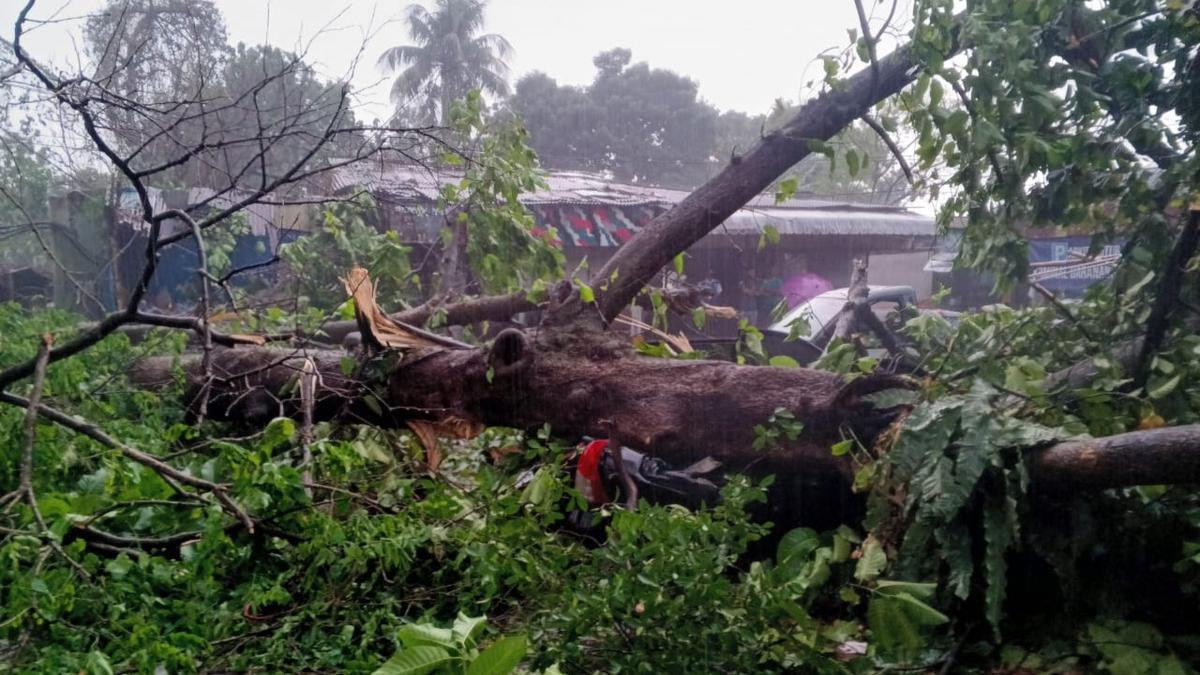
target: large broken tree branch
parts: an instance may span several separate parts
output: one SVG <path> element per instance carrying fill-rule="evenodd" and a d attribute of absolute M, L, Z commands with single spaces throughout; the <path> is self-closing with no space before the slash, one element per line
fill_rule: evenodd
<path fill-rule="evenodd" d="M 414 327 L 422 327 L 437 317 L 439 326 L 459 326 L 476 324 L 488 321 L 502 322 L 511 320 L 515 315 L 540 309 L 539 305 L 528 298 L 524 291 L 506 295 L 471 298 L 450 302 L 436 298 L 416 307 L 390 314 L 391 320 Z M 671 310 L 681 315 L 689 315 L 693 310 L 700 308 L 713 315 L 728 318 L 733 310 L 706 304 L 704 295 L 699 287 L 692 285 L 661 289 L 663 299 Z M 320 332 L 325 341 L 336 344 L 342 343 L 345 337 L 358 329 L 356 321 L 337 321 L 321 325 Z M 648 308 L 652 306 L 648 298 L 643 305 Z"/>
<path fill-rule="evenodd" d="M 1143 386 L 1149 375 L 1151 359 L 1160 347 L 1167 331 L 1170 315 L 1177 302 L 1186 266 L 1194 254 L 1200 241 L 1200 209 L 1192 210 L 1173 247 L 1157 287 L 1151 313 L 1147 321 L 1145 335 L 1133 375 L 1136 386 Z"/>
<path fill-rule="evenodd" d="M 676 254 L 698 241 L 762 191 L 791 167 L 810 154 L 812 141 L 826 141 L 867 112 L 872 105 L 897 93 L 913 80 L 919 69 L 919 63 L 910 46 L 903 46 L 877 62 L 878 67 L 857 73 L 803 106 L 782 128 L 767 135 L 744 155 L 738 158 L 669 211 L 655 218 L 613 256 L 596 275 L 602 285 L 598 300 L 602 316 L 608 321 L 613 320 L 656 273 L 671 261 Z"/>
<path fill-rule="evenodd" d="M 748 470 L 786 474 L 845 474 L 850 468 L 844 458 L 833 458 L 828 450 L 846 424 L 859 427 L 867 438 L 891 419 L 860 400 L 873 389 L 902 386 L 900 379 L 856 380 L 852 390 L 833 374 L 813 370 L 739 366 L 724 362 L 651 359 L 610 353 L 594 361 L 568 350 L 561 353 L 540 349 L 514 330 L 489 349 L 461 350 L 426 349 L 395 357 L 394 370 L 378 384 L 354 383 L 340 371 L 341 352 L 308 352 L 327 385 L 313 410 L 314 417 L 401 427 L 406 419 L 459 419 L 494 425 L 530 428 L 547 424 L 563 437 L 607 436 L 616 432 L 627 446 L 655 452 L 669 461 L 685 465 L 708 456 L 723 461 L 731 471 Z M 1200 483 L 1200 424 L 1059 443 L 1029 456 L 1034 481 L 1051 489 L 1096 489 L 1147 484 Z M 229 376 L 213 389 L 210 418 L 261 423 L 279 414 L 303 415 L 298 394 L 289 400 L 276 397 L 297 379 L 304 357 L 279 350 L 220 350 L 215 354 L 218 371 Z M 796 444 L 766 452 L 752 451 L 754 425 L 766 422 L 781 407 L 794 411 L 806 429 Z M 144 360 L 134 372 L 135 382 L 150 385 L 171 379 L 171 358 Z M 183 362 L 190 379 L 198 384 L 200 366 L 197 356 Z M 623 347 L 604 339 L 581 347 L 585 352 Z M 382 417 L 365 404 L 367 395 L 384 399 Z M 721 410 L 721 419 L 714 423 L 712 410 Z M 542 336 L 558 343 L 564 336 Z"/>
<path fill-rule="evenodd" d="M 1100 489 L 1144 485 L 1200 483 L 1200 424 L 1131 432 L 1094 439 L 1059 443 L 1032 454 L 1030 462 L 1031 476 L 1037 486 L 1052 489 Z"/>
<path fill-rule="evenodd" d="M 868 300 L 869 294 L 867 264 L 864 259 L 855 259 L 852 263 L 851 281 L 847 291 L 847 299 L 844 307 L 838 316 L 833 337 L 845 341 L 849 341 L 857 329 L 860 307 L 869 309 Z"/>
<path fill-rule="evenodd" d="M 854 335 L 864 329 L 874 333 L 889 354 L 898 359 L 909 360 L 898 338 L 873 311 L 869 301 L 868 266 L 864 259 L 856 259 L 852 262 L 851 283 L 847 290 L 847 300 L 836 320 L 833 336 L 844 341 L 850 341 Z M 908 366 L 912 368 L 916 365 L 909 362 Z"/>

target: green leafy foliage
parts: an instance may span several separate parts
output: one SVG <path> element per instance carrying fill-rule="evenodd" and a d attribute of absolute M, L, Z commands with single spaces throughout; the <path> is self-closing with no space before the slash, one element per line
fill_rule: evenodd
<path fill-rule="evenodd" d="M 959 264 L 993 271 L 1004 287 L 1028 274 L 1028 248 L 1021 227 L 1068 227 L 1095 233 L 1094 250 L 1120 235 L 1142 247 L 1156 238 L 1169 220 L 1161 207 L 1176 198 L 1187 204 L 1196 162 L 1193 151 L 1196 97 L 1173 98 L 1166 92 L 1194 87 L 1195 72 L 1179 65 L 1190 62 L 1198 36 L 1194 11 L 1164 11 L 1157 3 L 1109 2 L 1081 6 L 1074 2 L 989 0 L 973 6 L 967 19 L 956 26 L 950 2 L 918 3 L 914 41 L 928 72 L 898 97 L 917 142 L 918 169 L 928 173 L 928 190 L 945 205 L 938 215 L 944 227 L 957 218 L 966 219 Z M 947 49 L 954 43 L 970 45 L 962 59 L 946 60 Z M 1180 118 L 1182 127 L 1166 121 Z"/>
<path fill-rule="evenodd" d="M 410 248 L 402 244 L 396 231 L 381 231 L 375 224 L 375 206 L 369 198 L 360 197 L 352 201 L 329 205 L 320 213 L 320 227 L 315 231 L 282 246 L 279 255 L 292 273 L 303 300 L 301 304 L 329 310 L 343 305 L 347 295 L 341 279 L 355 264 L 368 269 L 375 281 L 378 301 L 384 307 L 400 309 L 419 297 L 420 279 L 412 270 L 409 259 Z"/>
<path fill-rule="evenodd" d="M 779 231 L 774 225 L 768 223 L 763 225 L 761 234 L 758 243 L 758 250 L 763 250 L 769 246 L 775 246 L 779 245 L 781 238 Z M 781 193 L 787 188 L 781 188 Z M 782 198 L 777 195 L 777 199 Z"/>
<path fill-rule="evenodd" d="M 472 272 L 479 280 L 485 292 L 500 293 L 529 288 L 536 282 L 562 278 L 564 257 L 554 228 L 538 234 L 532 214 L 518 199 L 519 195 L 544 187 L 534 150 L 528 145 L 528 133 L 518 121 L 496 122 L 485 118 L 482 98 L 476 90 L 450 108 L 451 127 L 459 137 L 475 141 L 478 145 L 459 183 L 442 186 L 439 206 L 447 215 L 447 224 L 443 231 L 443 240 L 461 246 L 456 237 L 466 236 L 465 248 Z M 465 227 L 457 228 L 453 219 L 460 219 Z M 446 159 L 458 158 L 456 154 L 448 153 Z"/>
<path fill-rule="evenodd" d="M 614 513 L 607 544 L 596 551 L 592 564 L 571 568 L 565 581 L 570 590 L 557 607 L 548 607 L 540 617 L 544 630 L 530 633 L 535 645 L 556 635 L 569 640 L 557 660 L 573 670 L 677 670 L 682 672 L 808 670 L 815 672 L 839 672 L 828 653 L 834 646 L 804 609 L 825 587 L 833 550 L 814 534 L 780 544 L 779 567 L 769 562 L 755 563 L 748 572 L 730 575 L 729 571 L 748 545 L 763 535 L 765 528 L 750 521 L 743 510 L 747 504 L 764 499 L 762 491 L 736 479 L 724 490 L 724 503 L 710 511 L 693 513 L 679 508 L 640 507 L 638 511 Z"/>
<path fill-rule="evenodd" d="M 795 415 L 785 408 L 777 408 L 765 424 L 758 424 L 753 427 L 754 437 L 752 448 L 759 451 L 768 451 L 777 449 L 785 441 L 794 441 L 798 439 L 804 428 L 803 423 L 795 419 Z"/>
<path fill-rule="evenodd" d="M 700 98 L 698 83 L 682 75 L 641 62 L 632 64 L 632 51 L 619 48 L 600 53 L 593 60 L 597 70 L 593 81 L 583 88 L 562 84 L 542 72 L 529 73 L 518 80 L 510 105 L 532 132 L 532 143 L 548 168 L 569 170 L 608 171 L 619 181 L 686 186 L 696 185 L 707 178 L 715 157 L 727 158 L 737 143 L 742 151 L 748 148 L 760 127 L 753 124 L 737 124 L 744 116 L 726 120 L 722 125 L 716 109 Z M 735 138 L 718 138 L 723 129 Z"/>
<path fill-rule="evenodd" d="M 925 628 L 944 624 L 949 621 L 948 617 L 926 603 L 934 597 L 935 585 L 906 582 L 883 581 L 878 583 L 872 594 L 868 611 L 868 621 L 879 650 L 903 662 L 915 660 L 927 643 L 927 638 L 922 634 Z"/>
<path fill-rule="evenodd" d="M 374 671 L 374 675 L 422 675 L 428 673 L 441 673 L 461 675 L 506 675 L 515 669 L 527 652 L 527 642 L 525 636 L 511 636 L 499 638 L 481 652 L 478 648 L 478 640 L 487 623 L 485 617 L 469 617 L 460 613 L 450 629 L 438 628 L 428 624 L 407 624 L 396 633 L 401 646 L 394 656 Z"/>
<path fill-rule="evenodd" d="M 762 347 L 763 335 L 761 331 L 746 320 L 742 319 L 738 323 L 739 335 L 736 345 L 736 359 L 739 364 L 752 363 L 765 363 L 769 358 Z"/>
<path fill-rule="evenodd" d="M 1102 534 L 1046 516 L 1047 505 L 1031 495 L 1027 456 L 1054 441 L 1089 435 L 1109 435 L 1139 428 L 1194 420 L 1189 401 L 1198 373 L 1190 367 L 1180 369 L 1180 350 L 1192 349 L 1193 340 L 1182 330 L 1153 371 L 1180 381 L 1156 400 L 1152 390 L 1129 396 L 1129 379 L 1108 357 L 1095 357 L 1097 375 L 1087 389 L 1074 390 L 1055 383 L 1052 374 L 1093 354 L 1113 348 L 1136 314 L 1122 310 L 1127 300 L 1110 289 L 1098 289 L 1070 307 L 1074 320 L 1064 320 L 1051 308 L 1016 310 L 1001 306 L 962 318 L 954 327 L 933 314 L 914 318 L 904 329 L 933 374 L 884 457 L 859 472 L 870 472 L 867 529 L 888 554 L 885 566 L 865 546 L 858 570 L 863 578 L 877 575 L 912 582 L 936 578 L 935 591 L 915 598 L 938 614 L 989 625 L 993 640 L 1031 637 L 1023 625 L 1011 623 L 1009 613 L 1029 599 L 1011 597 L 1014 581 L 1022 595 L 1029 592 L 1013 573 L 1014 561 L 1044 560 L 1054 567 L 1056 581 L 1072 609 L 1121 615 L 1139 604 L 1138 591 L 1093 596 L 1078 582 L 1083 558 L 1112 570 L 1098 575 L 1147 574 L 1128 570 L 1138 564 L 1119 555 L 1106 561 L 1100 550 L 1182 547 L 1195 536 L 1195 494 L 1188 491 L 1132 491 L 1079 497 L 1068 505 L 1095 527 L 1097 518 L 1109 519 Z M 925 611 L 888 603 L 870 608 L 868 619 L 880 643 L 895 659 L 912 662 L 924 659 L 944 621 L 921 622 L 917 613 L 902 623 L 902 611 Z M 1128 671 L 1122 661 L 1112 672 L 1171 672 L 1180 658 L 1161 640 L 1144 654 L 1136 650 L 1122 657 L 1143 664 Z M 1050 671 L 1068 665 L 1041 661 L 1036 652 L 1023 651 L 1021 657 Z M 1058 639 L 1082 645 L 1088 641 L 1068 632 L 1057 632 Z M 1134 624 L 1110 618 L 1120 631 Z M 1114 334 L 1101 332 L 1104 325 L 1121 327 Z M 1098 349 L 1089 337 L 1098 335 L 1104 346 Z M 1097 663 L 1113 656 L 1095 652 Z M 1124 274 L 1111 283 L 1119 290 L 1124 278 Z M 1048 645 L 1046 634 L 1031 639 Z M 1113 510 L 1125 514 L 1113 524 Z"/>
<path fill-rule="evenodd" d="M 0 153 L 0 185 L 4 185 L 5 195 L 0 201 L 0 234 L 4 239 L 4 246 L 0 248 L 0 262 L 12 265 L 33 261 L 46 262 L 39 258 L 44 255 L 32 230 L 34 224 L 47 218 L 47 198 L 53 186 L 54 176 L 49 151 L 30 143 L 29 139 L 37 133 L 33 119 L 22 120 L 16 129 L 7 128 L 11 123 L 9 111 L 0 112 L 0 121 L 5 123 L 0 139 L 7 151 Z"/>

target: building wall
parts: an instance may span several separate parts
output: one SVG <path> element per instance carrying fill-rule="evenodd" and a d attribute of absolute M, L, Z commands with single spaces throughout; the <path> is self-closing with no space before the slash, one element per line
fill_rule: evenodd
<path fill-rule="evenodd" d="M 929 298 L 932 293 L 933 273 L 922 271 L 929 258 L 929 251 L 916 251 L 904 253 L 873 254 L 870 258 L 868 278 L 871 285 L 899 285 L 912 286 L 916 292 L 919 301 Z"/>

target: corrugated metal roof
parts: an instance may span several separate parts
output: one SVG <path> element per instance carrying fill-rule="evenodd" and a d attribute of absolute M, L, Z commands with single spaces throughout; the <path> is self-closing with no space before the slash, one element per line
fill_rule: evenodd
<path fill-rule="evenodd" d="M 922 236 L 935 234 L 934 220 L 902 208 L 813 199 L 793 199 L 777 205 L 772 195 L 760 195 L 728 219 L 718 233 L 758 235 L 766 224 L 771 224 L 783 235 L 829 235 Z M 596 206 L 639 206 L 658 205 L 664 208 L 679 204 L 690 192 L 649 186 L 617 183 L 595 174 L 576 172 L 555 172 L 544 177 L 548 188 L 521 197 L 521 202 L 531 206 L 545 205 Z M 334 192 L 360 187 L 393 201 L 437 201 L 440 185 L 461 180 L 461 173 L 400 164 L 362 162 L 332 172 Z"/>
<path fill-rule="evenodd" d="M 574 172 L 555 172 L 544 177 L 548 188 L 522 196 L 521 202 L 531 204 L 597 204 L 612 205 L 675 204 L 688 194 L 682 191 L 615 183 L 599 175 Z M 408 198 L 437 201 L 440 185 L 460 181 L 462 173 L 402 165 L 363 162 L 333 172 L 333 188 L 335 192 L 360 187 L 395 198 Z"/>
<path fill-rule="evenodd" d="M 741 209 L 727 219 L 719 231 L 725 234 L 742 234 L 759 235 L 768 223 L 783 235 L 933 236 L 936 232 L 935 219 L 900 208 L 830 203 L 815 205 L 796 205 L 791 201 L 785 205 L 766 207 L 748 207 Z"/>
<path fill-rule="evenodd" d="M 461 176 L 442 173 L 410 167 L 378 162 L 357 162 L 330 172 L 332 192 L 337 193 L 347 190 L 359 188 L 366 189 L 375 194 L 385 194 L 392 198 L 434 201 L 438 198 L 440 184 L 458 180 Z"/>

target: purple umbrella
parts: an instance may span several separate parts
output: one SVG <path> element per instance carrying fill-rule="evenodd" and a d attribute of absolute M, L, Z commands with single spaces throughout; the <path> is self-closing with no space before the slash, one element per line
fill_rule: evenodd
<path fill-rule="evenodd" d="M 832 283 L 815 273 L 804 273 L 788 278 L 781 287 L 781 295 L 786 299 L 789 309 L 794 308 L 804 302 L 820 294 L 833 289 Z"/>

